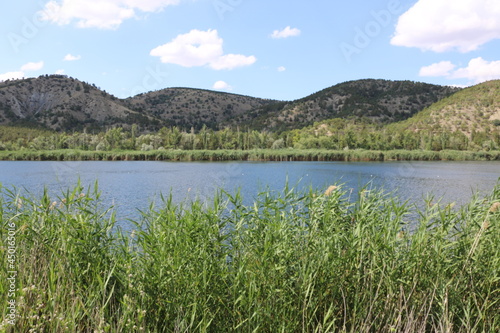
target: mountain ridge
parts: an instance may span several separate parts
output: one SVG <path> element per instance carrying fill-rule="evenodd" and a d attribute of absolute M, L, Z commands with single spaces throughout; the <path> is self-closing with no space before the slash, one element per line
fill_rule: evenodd
<path fill-rule="evenodd" d="M 91 84 L 63 75 L 45 75 L 40 77 L 0 82 L 0 124 L 26 124 L 61 131 L 97 130 L 118 126 L 126 127 L 137 123 L 143 131 L 155 130 L 167 126 L 199 129 L 204 126 L 214 129 L 219 129 L 229 126 L 274 131 L 279 131 L 303 127 L 322 120 L 334 118 L 362 117 L 385 123 L 406 119 L 434 103 L 460 90 L 456 88 L 409 81 L 398 81 L 367 79 L 340 83 L 293 101 L 282 101 L 259 98 L 232 93 L 185 87 L 167 88 L 140 94 L 124 99 L 120 99 Z"/>

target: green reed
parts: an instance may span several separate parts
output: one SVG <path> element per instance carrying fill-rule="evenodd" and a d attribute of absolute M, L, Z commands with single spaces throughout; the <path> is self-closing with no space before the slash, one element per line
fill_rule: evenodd
<path fill-rule="evenodd" d="M 101 208 L 97 186 L 86 188 L 79 185 L 57 198 L 49 198 L 47 191 L 38 199 L 1 187 L 0 206 L 2 247 L 0 254 L 4 263 L 0 272 L 1 331 L 13 332 L 250 332 L 491 332 L 500 330 L 500 185 L 486 198 L 475 197 L 462 208 L 440 205 L 429 198 L 420 210 L 381 191 L 367 187 L 360 189 L 355 198 L 352 191 L 341 186 L 331 186 L 325 193 L 312 190 L 302 191 L 287 187 L 281 192 L 262 192 L 251 205 L 244 205 L 240 194 L 217 193 L 209 204 L 197 201 L 175 204 L 171 196 L 143 211 L 132 232 L 121 232 L 111 210 Z M 15 224 L 17 287 L 15 294 L 17 316 L 14 325 L 9 325 L 8 290 L 8 230 L 11 223 Z"/>
<path fill-rule="evenodd" d="M 457 161 L 496 161 L 500 160 L 500 151 L 467 151 L 447 150 L 437 151 L 415 150 L 393 150 L 381 151 L 357 149 L 353 150 L 301 149 L 265 149 L 243 150 L 160 150 L 146 151 L 128 150 L 96 151 L 65 149 L 58 150 L 34 150 L 0 151 L 0 160 L 25 161 L 133 161 L 137 160 L 144 161 L 244 161 L 248 160 L 255 161 L 383 161 L 406 160 L 436 161 L 440 160 Z"/>

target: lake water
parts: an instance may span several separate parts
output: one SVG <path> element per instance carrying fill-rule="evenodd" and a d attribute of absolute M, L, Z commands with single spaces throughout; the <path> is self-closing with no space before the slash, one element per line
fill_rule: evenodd
<path fill-rule="evenodd" d="M 250 203 L 258 193 L 266 190 L 281 191 L 287 183 L 300 189 L 312 187 L 322 191 L 330 185 L 340 183 L 356 192 L 359 187 L 366 185 L 396 192 L 401 199 L 417 203 L 422 202 L 427 193 L 440 197 L 446 203 L 454 202 L 460 205 L 466 203 L 475 191 L 484 194 L 490 193 L 500 177 L 500 162 L 322 162 L 140 162 L 136 161 L 106 162 L 9 162 L 0 162 L 0 182 L 4 187 L 22 189 L 34 195 L 40 195 L 44 187 L 48 188 L 50 194 L 55 197 L 68 189 L 75 187 L 79 178 L 84 186 L 92 186 L 97 179 L 102 196 L 103 207 L 114 205 L 119 220 L 138 217 L 138 209 L 146 209 L 152 201 L 158 201 L 160 194 L 172 194 L 176 202 L 197 197 L 202 200 L 209 200 L 219 187 L 231 192 L 240 189 L 246 203 Z"/>

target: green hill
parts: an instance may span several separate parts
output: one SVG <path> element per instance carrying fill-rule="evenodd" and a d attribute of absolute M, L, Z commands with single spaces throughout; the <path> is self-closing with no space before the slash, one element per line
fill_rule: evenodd
<path fill-rule="evenodd" d="M 402 121 L 385 124 L 365 118 L 335 118 L 319 121 L 310 126 L 292 131 L 292 137 L 298 148 L 318 148 L 341 149 L 346 147 L 368 149 L 372 150 L 405 149 L 442 150 L 446 149 L 459 150 L 497 150 L 500 146 L 500 80 L 482 83 L 459 91 L 446 98 L 442 99 L 407 119 Z"/>
<path fill-rule="evenodd" d="M 274 103 L 253 111 L 246 115 L 249 122 L 256 128 L 263 128 L 274 130 L 295 129 L 310 125 L 316 122 L 334 118 L 367 118 L 376 122 L 389 123 L 409 118 L 426 107 L 458 91 L 458 88 L 407 81 L 396 81 L 367 79 L 342 83 L 325 89 L 304 98 L 291 102 Z"/>
<path fill-rule="evenodd" d="M 435 132 L 459 132 L 469 137 L 481 132 L 492 134 L 500 132 L 500 80 L 495 80 L 482 83 L 462 90 L 433 104 L 406 121 L 391 125 L 391 128 L 398 130 L 408 130 L 416 132 L 422 131 Z"/>

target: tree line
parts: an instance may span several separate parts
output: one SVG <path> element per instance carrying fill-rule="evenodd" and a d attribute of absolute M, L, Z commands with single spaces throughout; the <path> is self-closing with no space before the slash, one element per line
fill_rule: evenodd
<path fill-rule="evenodd" d="M 204 126 L 196 132 L 193 128 L 187 130 L 177 127 L 165 127 L 156 132 L 142 133 L 136 124 L 128 128 L 117 127 L 95 133 L 80 132 L 68 133 L 60 133 L 49 131 L 4 126 L 0 126 L 0 150 L 47 150 L 72 149 L 96 151 L 129 150 L 149 151 L 154 150 L 216 150 L 220 149 L 239 150 L 264 149 L 321 149 L 344 150 L 352 149 L 383 150 L 401 149 L 438 151 L 447 149 L 460 150 L 498 150 L 500 146 L 500 131 L 486 132 L 474 131 L 468 135 L 458 131 L 453 132 L 443 129 L 405 130 L 361 120 L 334 119 L 325 123 L 312 125 L 306 128 L 286 131 L 280 133 L 228 127 L 221 130 L 214 130 Z"/>

